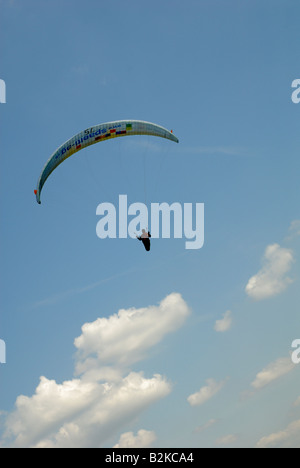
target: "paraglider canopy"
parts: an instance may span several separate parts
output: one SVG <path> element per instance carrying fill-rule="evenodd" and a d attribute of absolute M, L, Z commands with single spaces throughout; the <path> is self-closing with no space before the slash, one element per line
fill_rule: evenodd
<path fill-rule="evenodd" d="M 138 135 L 150 135 L 171 140 L 177 143 L 179 142 L 178 138 L 170 131 L 158 125 L 148 122 L 136 120 L 121 120 L 119 121 L 109 122 L 91 127 L 77 134 L 68 140 L 58 148 L 54 152 L 46 163 L 38 179 L 37 188 L 34 192 L 38 203 L 41 204 L 41 191 L 47 179 L 54 170 L 66 159 L 75 153 L 88 146 L 105 140 L 123 136 Z"/>

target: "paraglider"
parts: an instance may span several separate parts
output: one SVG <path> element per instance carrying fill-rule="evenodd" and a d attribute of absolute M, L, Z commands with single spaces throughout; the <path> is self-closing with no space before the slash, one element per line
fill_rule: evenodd
<path fill-rule="evenodd" d="M 88 146 L 105 140 L 123 136 L 138 135 L 150 135 L 170 140 L 178 143 L 179 141 L 172 132 L 158 125 L 148 122 L 136 120 L 120 120 L 101 124 L 87 129 L 77 134 L 68 140 L 57 149 L 55 151 L 46 163 L 39 177 L 36 190 L 34 192 L 36 196 L 37 203 L 41 205 L 41 191 L 46 181 L 52 172 L 65 160 L 75 153 Z"/>
<path fill-rule="evenodd" d="M 150 241 L 151 235 L 149 231 L 147 233 L 144 228 L 142 231 L 142 235 L 141 236 L 137 236 L 137 239 L 142 242 L 144 246 L 146 251 L 150 251 Z"/>

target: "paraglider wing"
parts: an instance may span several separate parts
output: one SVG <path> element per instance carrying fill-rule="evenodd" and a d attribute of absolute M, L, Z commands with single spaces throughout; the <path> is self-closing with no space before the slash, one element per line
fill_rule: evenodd
<path fill-rule="evenodd" d="M 93 144 L 109 139 L 123 136 L 138 135 L 150 135 L 158 137 L 165 138 L 178 143 L 179 141 L 172 132 L 158 125 L 148 122 L 133 120 L 122 120 L 119 121 L 104 123 L 87 129 L 74 136 L 58 148 L 51 156 L 45 165 L 38 180 L 37 188 L 35 191 L 37 202 L 41 204 L 40 198 L 42 189 L 47 179 L 50 175 L 63 161 L 82 149 Z"/>

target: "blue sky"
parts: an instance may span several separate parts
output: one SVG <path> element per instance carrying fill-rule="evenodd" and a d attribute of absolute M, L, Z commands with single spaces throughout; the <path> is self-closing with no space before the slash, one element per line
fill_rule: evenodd
<path fill-rule="evenodd" d="M 250 1 L 226 0 L 174 1 L 130 2 L 1 0 L 1 55 L 0 78 L 6 82 L 6 104 L 1 104 L 1 206 L 1 299 L 0 338 L 6 342 L 6 364 L 1 364 L 0 420 L 1 446 L 87 446 L 220 447 L 300 446 L 300 366 L 291 363 L 292 341 L 300 338 L 299 307 L 300 255 L 299 170 L 299 105 L 292 103 L 292 82 L 299 77 L 299 3 L 295 0 Z M 184 239 L 154 239 L 150 255 L 134 239 L 99 239 L 96 235 L 96 207 L 103 202 L 117 203 L 119 194 L 127 194 L 129 202 L 205 203 L 205 244 L 201 250 L 184 250 Z M 32 194 L 43 165 L 55 149 L 74 134 L 95 124 L 120 119 L 146 120 L 174 130 L 180 145 L 149 137 L 121 138 L 89 147 L 66 161 L 51 175 L 44 188 L 40 207 Z"/>

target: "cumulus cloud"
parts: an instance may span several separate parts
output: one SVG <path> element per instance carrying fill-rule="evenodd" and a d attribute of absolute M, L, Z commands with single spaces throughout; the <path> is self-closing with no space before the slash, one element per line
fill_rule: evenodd
<path fill-rule="evenodd" d="M 294 369 L 295 365 L 292 363 L 291 358 L 280 358 L 275 361 L 271 363 L 265 368 L 257 374 L 255 380 L 251 384 L 254 389 L 258 390 L 264 387 L 277 380 L 281 377 L 285 375 Z"/>
<path fill-rule="evenodd" d="M 271 434 L 268 436 L 263 437 L 257 442 L 256 447 L 259 448 L 300 448 L 300 420 L 296 420 L 288 425 L 285 429 L 276 433 Z"/>
<path fill-rule="evenodd" d="M 156 374 L 151 378 L 146 378 L 142 372 L 129 372 L 123 365 L 132 364 L 146 355 L 146 351 L 162 340 L 167 333 L 174 331 L 182 325 L 189 312 L 187 305 L 179 294 L 171 294 L 157 306 L 151 306 L 147 308 L 123 310 L 107 319 L 99 319 L 82 327 L 82 335 L 74 340 L 78 351 L 76 369 L 79 377 L 71 380 L 67 380 L 60 384 L 43 376 L 32 397 L 22 395 L 17 398 L 14 411 L 6 417 L 5 446 L 20 447 L 46 447 L 50 448 L 69 447 L 100 447 L 123 426 L 129 423 L 148 407 L 171 392 L 171 386 L 165 377 Z M 132 440 L 137 444 L 141 441 L 151 440 L 150 433 L 139 432 Z"/>
<path fill-rule="evenodd" d="M 142 373 L 131 373 L 117 383 L 111 384 L 88 383 L 78 379 L 65 382 L 61 385 L 42 377 L 34 395 L 31 397 L 19 396 L 16 402 L 16 409 L 7 419 L 7 434 L 14 437 L 13 447 L 42 447 L 46 448 L 73 447 L 98 447 L 108 437 L 114 434 L 119 426 L 128 422 L 146 408 L 170 392 L 170 384 L 159 374 L 150 379 L 146 379 Z"/>
<path fill-rule="evenodd" d="M 152 431 L 143 430 L 139 430 L 136 436 L 131 432 L 127 432 L 122 434 L 119 441 L 113 448 L 146 448 L 150 447 L 156 439 L 156 434 Z"/>
<path fill-rule="evenodd" d="M 229 331 L 232 325 L 232 312 L 229 310 L 223 314 L 223 318 L 215 322 L 215 326 L 214 327 L 215 331 L 220 332 L 224 332 Z"/>
<path fill-rule="evenodd" d="M 118 313 L 113 315 L 108 318 L 98 318 L 95 322 L 83 324 L 81 336 L 75 339 L 74 344 L 78 351 L 78 360 L 76 369 L 78 373 L 85 372 L 92 369 L 106 367 L 113 364 L 114 369 L 130 365 L 145 358 L 146 351 L 159 343 L 166 334 L 175 331 L 182 325 L 189 314 L 188 306 L 182 298 L 180 294 L 174 293 L 165 298 L 158 306 L 150 306 L 146 308 L 137 309 L 133 308 L 125 310 L 121 309 Z"/>
<path fill-rule="evenodd" d="M 263 267 L 258 273 L 250 278 L 246 287 L 246 292 L 253 300 L 260 300 L 272 297 L 284 291 L 286 288 L 292 281 L 287 275 L 287 274 L 291 268 L 293 261 L 293 254 L 291 250 L 281 247 L 277 244 L 273 244 L 268 246 L 265 251 L 263 259 Z"/>
<path fill-rule="evenodd" d="M 190 395 L 187 399 L 190 405 L 192 406 L 196 406 L 204 404 L 206 402 L 218 393 L 224 386 L 226 382 L 226 380 L 219 382 L 218 382 L 213 379 L 209 379 L 205 381 L 207 385 L 202 387 L 199 391 L 195 393 Z"/>

